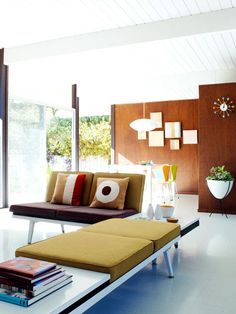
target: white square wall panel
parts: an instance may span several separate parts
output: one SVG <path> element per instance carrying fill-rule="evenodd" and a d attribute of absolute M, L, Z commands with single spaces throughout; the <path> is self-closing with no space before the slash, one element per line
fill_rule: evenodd
<path fill-rule="evenodd" d="M 156 128 L 162 128 L 162 112 L 151 112 L 150 115 L 150 119 L 156 122 L 157 125 Z"/>
<path fill-rule="evenodd" d="M 150 131 L 149 134 L 149 146 L 152 147 L 163 147 L 164 145 L 164 131 Z"/>
<path fill-rule="evenodd" d="M 197 130 L 183 130 L 183 144 L 197 144 L 198 142 L 197 134 Z"/>
<path fill-rule="evenodd" d="M 181 138 L 181 122 L 166 122 L 165 125 L 165 138 Z"/>

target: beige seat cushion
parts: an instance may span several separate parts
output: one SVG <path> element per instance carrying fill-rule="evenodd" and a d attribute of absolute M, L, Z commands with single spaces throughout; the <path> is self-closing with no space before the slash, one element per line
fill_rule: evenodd
<path fill-rule="evenodd" d="M 143 221 L 128 219 L 118 219 L 111 219 L 97 223 L 93 225 L 84 228 L 83 231 L 88 232 L 92 232 L 106 234 L 117 235 L 125 237 L 133 238 L 137 238 L 149 240 L 153 242 L 154 246 L 154 250 L 156 251 L 175 238 L 180 235 L 180 226 L 177 224 L 164 222 L 150 221 Z"/>
<path fill-rule="evenodd" d="M 113 281 L 127 272 L 153 253 L 153 246 L 152 242 L 144 239 L 126 238 L 112 235 L 88 232 L 80 231 L 64 234 L 42 241 L 16 249 L 16 256 L 22 256 L 55 262 L 59 264 L 80 268 L 101 272 L 108 273 L 111 275 L 111 281 Z"/>

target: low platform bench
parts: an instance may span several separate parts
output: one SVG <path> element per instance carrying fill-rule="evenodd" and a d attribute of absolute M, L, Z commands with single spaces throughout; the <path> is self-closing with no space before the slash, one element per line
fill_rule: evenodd
<path fill-rule="evenodd" d="M 76 313 L 82 313 L 97 302 L 148 264 L 155 261 L 158 256 L 163 253 L 168 267 L 169 277 L 173 277 L 173 272 L 168 251 L 174 243 L 178 242 L 180 238 L 180 225 L 163 222 L 145 221 L 141 221 L 118 219 L 111 219 L 106 221 L 98 223 L 75 232 L 64 234 L 20 248 L 16 250 L 16 256 L 23 256 L 55 262 L 59 264 L 109 274 L 110 280 L 93 294 L 86 298 L 81 302 L 75 304 Z M 65 308 L 65 313 L 70 313 Z M 74 308 L 70 306 L 70 311 Z M 34 306 L 32 304 L 32 312 Z"/>
<path fill-rule="evenodd" d="M 32 242 L 34 227 L 36 222 L 53 222 L 61 225 L 63 233 L 64 231 L 64 225 L 68 224 L 81 226 L 85 226 L 89 224 L 93 224 L 111 218 L 125 218 L 141 212 L 142 206 L 145 176 L 141 174 L 113 173 L 97 173 L 83 172 L 83 174 L 86 174 L 81 202 L 80 206 L 57 204 L 52 204 L 51 201 L 55 187 L 58 173 L 71 174 L 79 174 L 80 172 L 52 172 L 48 185 L 45 202 L 38 202 L 23 204 L 17 204 L 11 205 L 10 210 L 13 214 L 13 217 L 29 220 L 28 243 Z M 94 197 L 96 191 L 98 178 L 129 178 L 128 188 L 127 189 L 125 198 L 124 209 L 120 210 L 116 209 L 98 208 L 93 208 L 89 207 Z"/>

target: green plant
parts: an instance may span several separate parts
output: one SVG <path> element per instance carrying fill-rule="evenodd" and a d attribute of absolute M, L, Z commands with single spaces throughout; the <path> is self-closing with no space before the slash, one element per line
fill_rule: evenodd
<path fill-rule="evenodd" d="M 222 166 L 216 166 L 211 168 L 210 171 L 210 175 L 205 179 L 211 180 L 228 181 L 233 181 L 234 179 L 234 178 L 230 172 L 226 170 L 224 165 Z"/>
<path fill-rule="evenodd" d="M 80 117 L 80 157 L 85 158 L 91 156 L 98 157 L 102 157 L 108 160 L 110 159 L 111 143 L 111 122 L 109 116 L 93 116 L 89 117 Z M 50 117 L 47 122 L 47 158 L 48 162 L 52 160 L 54 156 L 61 156 L 66 157 L 70 159 L 71 157 L 72 143 L 71 145 L 72 123 L 71 118 L 65 118 L 57 116 L 57 108 L 51 112 Z"/>

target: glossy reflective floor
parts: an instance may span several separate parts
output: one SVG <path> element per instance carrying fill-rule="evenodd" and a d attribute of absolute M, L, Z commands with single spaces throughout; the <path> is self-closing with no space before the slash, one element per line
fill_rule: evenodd
<path fill-rule="evenodd" d="M 175 275 L 174 279 L 168 279 L 166 268 L 162 258 L 160 258 L 156 266 L 149 265 L 86 312 L 86 314 L 113 314 L 159 314 L 232 314 L 236 314 L 236 299 L 235 295 L 236 287 L 236 216 L 230 216 L 227 220 L 225 216 L 217 215 L 199 214 L 196 210 L 198 206 L 197 196 L 181 196 L 177 204 L 176 215 L 200 215 L 200 226 L 182 238 L 178 249 L 171 249 L 171 254 Z M 16 248 L 26 244 L 28 223 L 24 220 L 12 219 L 10 214 L 5 209 L 0 211 L 0 261 L 13 257 Z M 36 226 L 33 240 L 37 241 L 60 233 L 60 225 L 41 223 Z M 66 231 L 74 230 L 76 228 L 67 226 Z"/>

